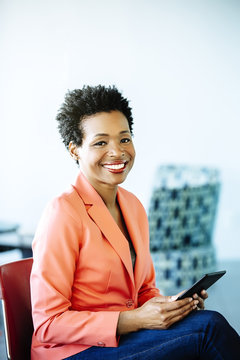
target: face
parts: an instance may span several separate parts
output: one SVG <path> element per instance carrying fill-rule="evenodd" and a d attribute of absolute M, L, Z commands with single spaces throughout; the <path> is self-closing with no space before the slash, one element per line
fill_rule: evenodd
<path fill-rule="evenodd" d="M 81 170 L 88 180 L 96 190 L 97 189 L 102 186 L 114 187 L 123 182 L 126 178 L 133 165 L 135 156 L 135 151 L 132 140 L 127 119 L 120 111 L 113 111 L 109 113 L 103 112 L 90 116 L 83 120 L 82 126 L 84 135 L 82 145 L 74 150 L 76 150 Z"/>

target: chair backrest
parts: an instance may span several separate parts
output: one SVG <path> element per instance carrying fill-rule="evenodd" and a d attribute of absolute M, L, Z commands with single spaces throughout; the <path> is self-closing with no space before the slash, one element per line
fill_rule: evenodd
<path fill-rule="evenodd" d="M 0 299 L 2 300 L 4 321 L 4 325 L 8 358 L 12 360 L 26 360 L 30 359 L 30 354 L 31 342 L 33 331 L 33 327 L 31 311 L 30 284 L 30 276 L 33 260 L 32 258 L 29 258 L 5 264 L 0 267 Z"/>

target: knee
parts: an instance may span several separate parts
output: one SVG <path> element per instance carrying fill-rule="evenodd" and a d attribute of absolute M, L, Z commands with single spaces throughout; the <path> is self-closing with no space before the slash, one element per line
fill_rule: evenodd
<path fill-rule="evenodd" d="M 193 312 L 190 318 L 194 327 L 197 331 L 201 331 L 205 332 L 208 329 L 220 329 L 224 328 L 229 325 L 227 321 L 219 312 L 210 310 L 204 310 L 202 311 L 197 311 Z"/>
<path fill-rule="evenodd" d="M 232 349 L 236 349 L 240 350 L 240 338 L 236 331 L 232 327 L 225 318 L 219 313 L 215 311 L 210 311 L 206 310 L 202 312 L 203 320 L 205 316 L 205 324 L 203 328 L 205 328 L 204 335 L 205 341 L 209 340 L 214 343 L 218 344 L 219 348 Z M 223 358 L 232 359 L 236 357 L 226 357 Z"/>
<path fill-rule="evenodd" d="M 203 312 L 202 310 L 202 315 L 204 318 L 206 326 L 207 325 L 210 327 L 215 328 L 219 330 L 224 328 L 229 325 L 227 321 L 223 315 L 216 311 L 208 310 L 204 310 Z"/>
<path fill-rule="evenodd" d="M 205 315 L 209 320 L 210 321 L 215 323 L 215 322 L 217 323 L 226 322 L 226 320 L 222 314 L 216 311 L 210 310 L 204 310 L 203 312 Z"/>

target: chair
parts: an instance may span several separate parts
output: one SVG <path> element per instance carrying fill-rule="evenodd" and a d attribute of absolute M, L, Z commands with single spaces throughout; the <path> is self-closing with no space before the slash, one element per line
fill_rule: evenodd
<path fill-rule="evenodd" d="M 0 267 L 0 298 L 2 301 L 5 335 L 8 359 L 13 360 L 29 360 L 30 356 L 31 340 L 33 332 L 33 325 L 31 313 L 30 284 L 30 276 L 33 260 L 32 258 L 29 258 L 5 264 Z"/>

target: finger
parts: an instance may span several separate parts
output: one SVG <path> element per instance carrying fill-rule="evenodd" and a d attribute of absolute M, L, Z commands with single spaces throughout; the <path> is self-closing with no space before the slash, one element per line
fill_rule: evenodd
<path fill-rule="evenodd" d="M 206 290 L 202 290 L 201 292 L 201 296 L 203 299 L 207 299 L 208 298 L 208 294 Z"/>
<path fill-rule="evenodd" d="M 206 291 L 204 289 L 201 293 L 201 296 L 200 296 L 196 294 L 193 295 L 193 298 L 199 300 L 199 305 L 197 306 L 201 309 L 204 309 L 205 308 L 204 301 L 207 297 L 208 296 Z"/>
<path fill-rule="evenodd" d="M 195 304 L 194 306 L 186 309 L 180 313 L 175 313 L 175 315 L 171 318 L 169 320 L 169 324 L 168 328 L 169 327 L 175 323 L 181 320 L 191 313 L 193 310 L 197 309 L 197 305 Z"/>
<path fill-rule="evenodd" d="M 153 301 L 163 303 L 168 302 L 172 302 L 177 300 L 180 294 L 182 294 L 184 291 L 181 292 L 175 295 L 169 296 L 163 296 L 163 295 L 161 296 L 152 298 L 151 300 L 155 300 Z"/>
<path fill-rule="evenodd" d="M 184 307 L 189 307 L 193 306 L 193 298 L 185 298 L 185 299 L 174 301 L 169 301 L 167 305 L 167 309 L 170 311 L 173 310 L 182 309 Z"/>
<path fill-rule="evenodd" d="M 200 297 L 205 300 L 206 299 L 208 298 L 208 292 L 207 294 L 206 290 L 202 290 L 199 296 L 196 292 L 193 296 L 195 299 L 199 297 Z"/>
<path fill-rule="evenodd" d="M 197 309 L 195 310 L 204 310 L 205 309 L 205 305 L 203 300 L 198 302 L 200 303 L 197 305 Z"/>
<path fill-rule="evenodd" d="M 176 301 L 172 301 L 171 297 L 165 297 L 165 302 L 162 301 L 164 301 L 164 297 L 156 297 L 149 300 L 153 303 L 155 303 L 155 306 L 159 306 L 159 313 L 164 314 L 164 316 L 168 318 L 170 316 L 171 318 L 175 314 L 178 309 L 179 313 L 183 312 L 186 308 L 192 309 L 194 305 L 193 300 L 192 298 L 188 298 L 181 300 Z M 197 302 L 198 304 L 198 300 L 194 300 Z"/>
<path fill-rule="evenodd" d="M 168 319 L 173 319 L 177 317 L 181 317 L 182 318 L 186 316 L 186 315 L 184 314 L 189 313 L 193 310 L 197 309 L 199 302 L 198 300 L 194 300 L 190 302 L 181 307 L 176 308 L 171 311 L 169 311 L 169 314 Z"/>
<path fill-rule="evenodd" d="M 174 296 L 166 296 L 156 297 L 150 300 L 154 300 L 155 303 L 164 303 L 164 311 L 165 313 L 175 311 L 179 309 L 179 313 L 180 313 L 185 310 L 183 309 L 188 309 L 188 308 L 192 310 L 194 305 L 198 305 L 199 301 L 198 296 L 194 303 L 194 299 L 191 297 L 186 298 L 181 300 L 177 300 L 176 302 L 176 297 L 178 297 L 178 294 Z M 173 316 L 171 313 L 171 317 Z"/>
<path fill-rule="evenodd" d="M 166 305 L 170 305 L 171 304 L 166 304 L 164 305 L 164 309 L 162 308 L 160 313 L 159 314 L 159 324 L 162 324 L 160 328 L 168 328 L 173 322 L 178 321 L 183 318 L 188 314 L 194 309 L 196 309 L 198 301 L 199 300 L 195 300 L 195 303 L 193 302 L 185 304 L 185 306 L 170 310 L 168 306 L 168 310 Z M 175 304 L 176 306 L 176 301 Z"/>
<path fill-rule="evenodd" d="M 200 297 L 199 299 L 199 303 L 197 307 L 198 307 L 198 310 L 203 310 L 205 307 L 204 302 Z"/>

